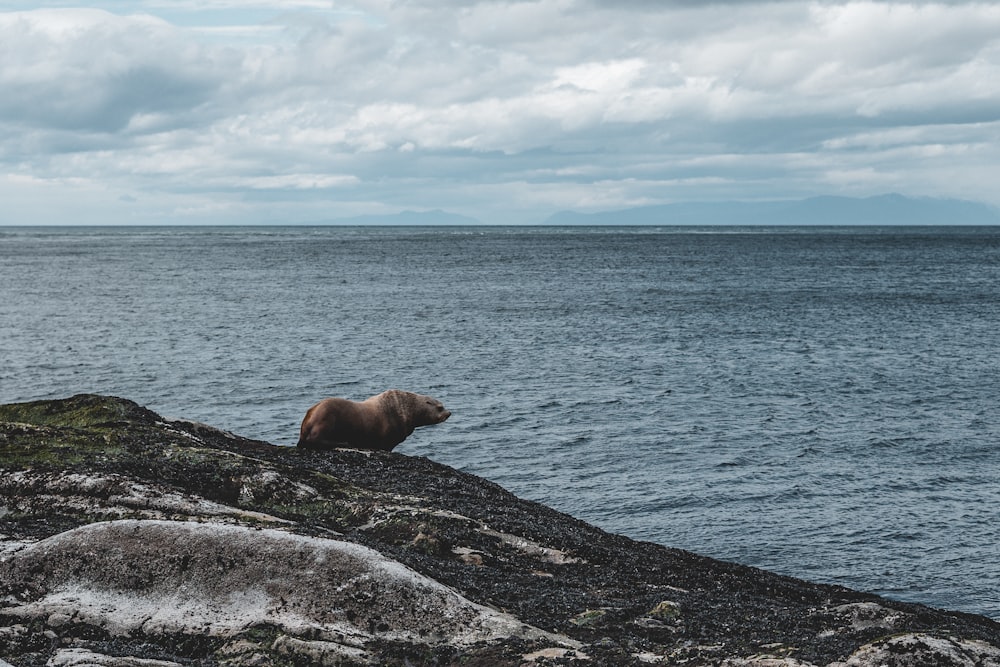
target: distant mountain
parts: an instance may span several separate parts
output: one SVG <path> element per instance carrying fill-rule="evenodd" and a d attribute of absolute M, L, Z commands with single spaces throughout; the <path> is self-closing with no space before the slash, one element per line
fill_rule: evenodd
<path fill-rule="evenodd" d="M 956 199 L 914 198 L 894 194 L 864 198 L 822 196 L 799 200 L 752 202 L 681 203 L 640 207 L 608 212 L 586 213 L 563 211 L 550 216 L 545 223 L 552 225 L 991 225 L 1000 224 L 1000 209 L 979 203 Z"/>
<path fill-rule="evenodd" d="M 393 226 L 438 225 L 442 226 L 461 225 L 478 225 L 482 223 L 476 218 L 448 212 L 439 209 L 428 211 L 416 211 L 408 210 L 393 214 L 371 215 L 373 214 L 342 218 L 332 219 L 329 224 L 344 225 L 374 225 Z"/>

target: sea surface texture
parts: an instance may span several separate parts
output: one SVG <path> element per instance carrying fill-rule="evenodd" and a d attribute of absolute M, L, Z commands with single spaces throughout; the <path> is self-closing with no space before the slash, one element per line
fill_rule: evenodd
<path fill-rule="evenodd" d="M 432 394 L 454 411 L 447 424 L 418 430 L 396 451 L 427 457 L 494 480 L 520 496 L 537 500 L 618 533 L 787 574 L 1000 618 L 1000 228 L 323 228 L 0 228 L 0 403 L 92 392 L 125 396 L 167 416 L 188 418 L 282 445 L 293 445 L 305 409 L 326 395 L 361 399 L 392 387 Z"/>

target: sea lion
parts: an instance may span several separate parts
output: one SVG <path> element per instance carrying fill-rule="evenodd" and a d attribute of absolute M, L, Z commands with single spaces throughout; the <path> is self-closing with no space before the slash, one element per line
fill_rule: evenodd
<path fill-rule="evenodd" d="M 321 401 L 308 410 L 302 422 L 297 446 L 309 449 L 349 448 L 384 451 L 390 451 L 412 433 L 415 428 L 445 422 L 451 414 L 440 401 L 428 396 L 392 389 L 360 402 L 339 398 L 328 398 Z"/>

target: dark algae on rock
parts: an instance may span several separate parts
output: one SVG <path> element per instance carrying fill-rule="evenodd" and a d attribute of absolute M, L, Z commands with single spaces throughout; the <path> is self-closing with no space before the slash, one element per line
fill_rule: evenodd
<path fill-rule="evenodd" d="M 1000 665 L 1000 625 L 986 618 L 891 601 L 838 587 L 819 585 L 607 533 L 544 506 L 519 499 L 493 483 L 422 458 L 355 450 L 309 451 L 245 439 L 202 424 L 165 418 L 124 399 L 81 394 L 68 399 L 0 406 L 0 665 L 171 667 L 175 665 L 617 665 L 818 666 L 827 667 Z"/>

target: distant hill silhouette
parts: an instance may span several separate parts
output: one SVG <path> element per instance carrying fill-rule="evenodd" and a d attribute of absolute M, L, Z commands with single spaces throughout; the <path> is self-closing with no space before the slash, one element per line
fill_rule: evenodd
<path fill-rule="evenodd" d="M 549 217 L 544 224 L 559 225 L 932 225 L 1000 225 L 1000 209 L 979 203 L 957 199 L 915 198 L 894 194 L 887 194 L 866 198 L 823 196 L 799 200 L 756 202 L 679 203 L 632 208 L 598 213 L 560 212 Z"/>
<path fill-rule="evenodd" d="M 408 210 L 393 214 L 374 214 L 332 219 L 328 224 L 345 225 L 374 225 L 397 226 L 426 225 L 460 225 L 465 226 L 482 224 L 478 219 L 437 209 L 429 211 L 418 211 Z"/>

